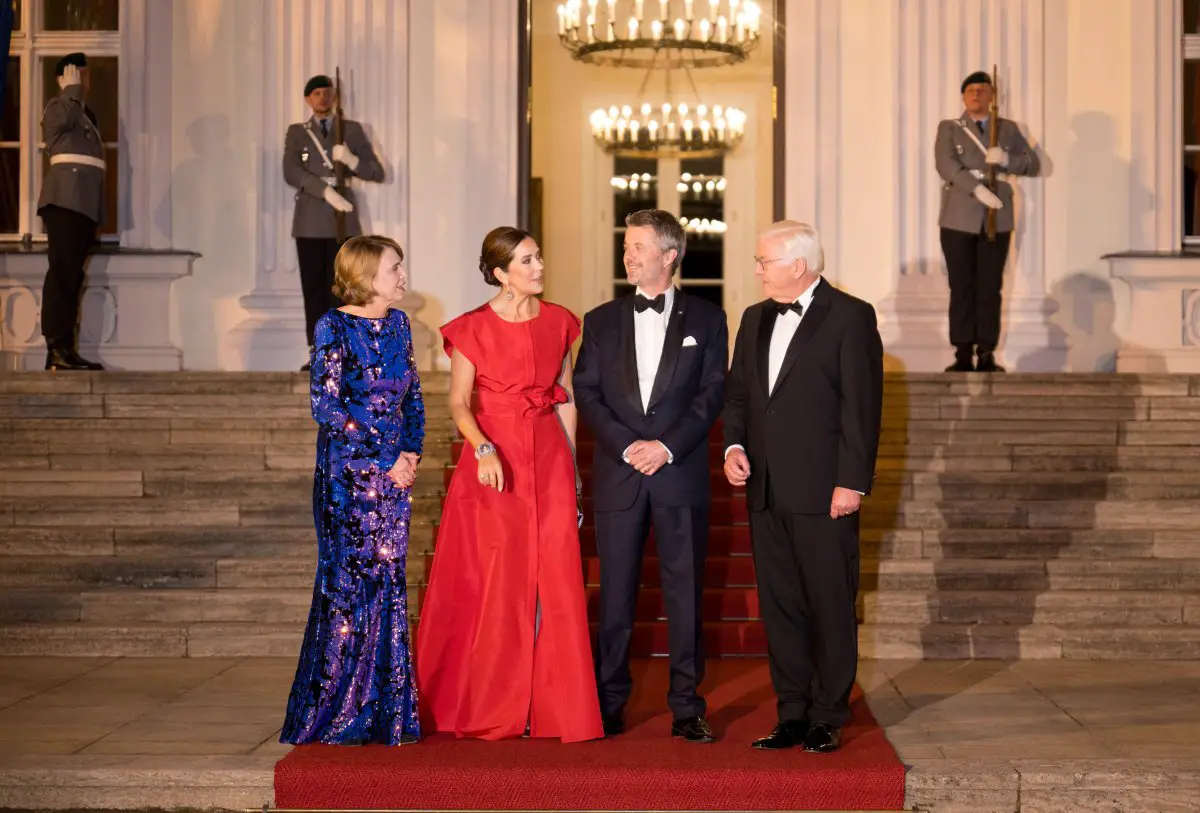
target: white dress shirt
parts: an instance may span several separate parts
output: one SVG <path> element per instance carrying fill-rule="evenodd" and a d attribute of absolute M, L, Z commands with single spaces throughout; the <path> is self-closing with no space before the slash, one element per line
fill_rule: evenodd
<path fill-rule="evenodd" d="M 820 283 L 819 279 L 793 301 L 802 307 L 802 314 L 790 310 L 776 317 L 769 346 L 768 365 L 768 393 L 773 393 L 788 348 L 802 320 L 807 313 L 813 299 L 815 291 Z"/>
<path fill-rule="evenodd" d="M 639 391 L 644 411 L 648 411 L 651 396 L 664 348 L 668 324 L 672 313 L 675 290 L 674 286 L 669 286 L 664 293 L 664 308 L 661 314 L 649 308 L 643 311 L 634 313 L 634 334 Z M 654 299 L 638 288 L 635 295 L 647 299 Z M 668 455 L 668 463 L 674 462 L 672 453 L 663 445 Z M 628 462 L 628 449 L 622 457 Z"/>

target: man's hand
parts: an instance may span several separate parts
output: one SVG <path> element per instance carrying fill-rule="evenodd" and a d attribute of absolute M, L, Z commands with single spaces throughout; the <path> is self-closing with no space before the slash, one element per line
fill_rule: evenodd
<path fill-rule="evenodd" d="M 725 458 L 724 473 L 729 483 L 734 486 L 745 486 L 751 471 L 749 460 L 743 449 L 736 448 L 729 451 Z"/>
<path fill-rule="evenodd" d="M 352 172 L 356 170 L 360 159 L 343 144 L 338 144 L 333 146 L 332 151 L 332 160 L 339 162 L 348 167 Z"/>
<path fill-rule="evenodd" d="M 1003 203 L 998 196 L 993 193 L 987 186 L 981 183 L 974 188 L 973 195 L 988 208 L 998 210 L 1003 208 Z"/>
<path fill-rule="evenodd" d="M 664 445 L 657 441 L 649 441 L 643 440 L 633 443 L 626 451 L 626 457 L 629 463 L 638 471 L 644 475 L 651 476 L 657 472 L 668 460 L 668 454 Z"/>
<path fill-rule="evenodd" d="M 333 188 L 327 186 L 323 194 L 325 201 L 331 205 L 335 210 L 348 213 L 353 211 L 354 207 L 350 202 Z"/>
<path fill-rule="evenodd" d="M 1009 161 L 1009 157 L 1007 151 L 1000 147 L 988 147 L 985 158 L 985 162 L 990 165 L 999 165 L 1007 167 Z"/>
<path fill-rule="evenodd" d="M 830 517 L 835 519 L 852 514 L 859 510 L 861 505 L 861 495 L 855 491 L 840 487 L 835 487 L 831 502 Z"/>
<path fill-rule="evenodd" d="M 65 89 L 69 86 L 82 84 L 81 71 L 77 65 L 72 64 L 64 67 L 64 72 L 62 76 L 57 79 L 60 89 Z"/>

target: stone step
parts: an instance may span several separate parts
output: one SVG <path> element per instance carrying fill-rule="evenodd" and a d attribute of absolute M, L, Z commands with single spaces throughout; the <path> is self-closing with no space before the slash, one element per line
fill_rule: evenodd
<path fill-rule="evenodd" d="M 864 624 L 859 626 L 859 655 L 864 658 L 913 659 L 1153 659 L 1185 660 L 1200 657 L 1200 626 L 1073 626 L 933 623 L 929 624 Z M 91 657 L 297 657 L 303 633 L 303 624 L 201 622 L 192 624 L 56 624 L 0 625 L 0 656 L 23 655 Z M 723 626 L 746 626 L 738 622 L 719 622 L 709 626 L 710 633 L 720 633 Z M 747 642 L 754 650 L 760 649 L 760 633 Z M 660 621 L 639 625 L 647 628 L 666 627 Z M 761 655 L 761 650 L 742 653 Z"/>
<path fill-rule="evenodd" d="M 307 395 L 310 388 L 309 373 L 192 371 L 176 372 L 132 372 L 74 373 L 68 376 L 42 372 L 7 372 L 0 372 L 0 393 L 7 394 L 194 394 Z M 428 394 L 447 394 L 449 386 L 449 372 L 426 371 L 420 373 L 422 391 Z"/>
<path fill-rule="evenodd" d="M 1200 624 L 1200 593 L 1186 593 L 1169 590 L 1161 591 L 1110 590 L 1106 591 L 1011 591 L 991 589 L 972 591 L 945 590 L 927 591 L 884 590 L 859 594 L 860 618 L 868 624 L 983 624 L 1083 626 L 1139 626 Z"/>
<path fill-rule="evenodd" d="M 1200 592 L 1200 560 L 1112 559 L 1055 559 L 1045 560 L 999 559 L 913 559 L 877 561 L 862 560 L 862 589 L 869 591 L 1008 591 L 1167 591 Z"/>
<path fill-rule="evenodd" d="M 1200 626 L 1097 626 L 1061 627 L 1052 625 L 940 624 L 924 625 L 884 624 L 864 624 L 859 627 L 859 657 L 864 658 L 891 659 L 1055 659 L 1104 660 L 1127 659 L 1189 660 L 1200 657 Z"/>

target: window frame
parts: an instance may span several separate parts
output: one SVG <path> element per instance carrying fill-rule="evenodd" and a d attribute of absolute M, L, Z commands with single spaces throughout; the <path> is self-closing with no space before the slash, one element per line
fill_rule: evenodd
<path fill-rule="evenodd" d="M 128 67 L 122 53 L 122 33 L 120 29 L 112 31 L 43 31 L 44 0 L 22 0 L 19 21 L 15 21 L 7 58 L 20 58 L 20 104 L 18 212 L 18 233 L 0 233 L 0 242 L 19 241 L 28 233 L 36 243 L 44 243 L 46 239 L 44 228 L 36 211 L 37 198 L 41 187 L 44 144 L 40 124 L 42 112 L 39 101 L 43 95 L 41 59 L 78 51 L 97 57 L 112 57 L 118 60 L 118 117 L 125 119 L 123 88 Z M 124 172 L 118 172 L 116 233 L 98 235 L 103 243 L 120 243 L 123 226 L 120 207 L 126 181 Z M 118 136 L 118 142 L 104 142 L 105 149 L 115 149 L 119 166 L 124 165 L 123 147 Z M 120 26 L 126 18 L 128 0 L 121 0 Z"/>

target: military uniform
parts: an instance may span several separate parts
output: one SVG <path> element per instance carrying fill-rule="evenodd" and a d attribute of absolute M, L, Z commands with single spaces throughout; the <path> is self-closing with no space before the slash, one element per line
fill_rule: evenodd
<path fill-rule="evenodd" d="M 1040 161 L 1014 122 L 1002 118 L 998 122 L 997 145 L 1007 153 L 1007 164 L 997 165 L 994 193 L 1003 206 L 996 210 L 996 238 L 990 242 L 986 234 L 987 205 L 976 196 L 976 187 L 985 184 L 989 165 L 986 158 L 990 137 L 989 120 L 977 121 L 965 112 L 960 118 L 940 121 L 934 149 L 937 170 L 943 181 L 939 221 L 942 248 L 947 267 L 950 289 L 949 324 L 950 342 L 955 346 L 959 369 L 969 368 L 973 350 L 980 356 L 980 369 L 996 368 L 991 357 L 999 341 L 1003 275 L 1014 227 L 1013 190 L 1009 176 L 1037 174 Z M 963 91 L 971 81 L 991 80 L 986 74 L 974 74 L 963 82 Z"/>
<path fill-rule="evenodd" d="M 342 304 L 332 292 L 334 277 L 334 262 L 338 249 L 335 209 L 325 198 L 325 190 L 334 184 L 335 165 L 333 159 L 335 118 L 331 115 L 322 119 L 315 115 L 307 121 L 291 125 L 287 130 L 283 158 L 284 181 L 296 189 L 292 234 L 296 241 L 302 292 L 304 297 L 307 339 L 311 347 L 316 323 L 326 311 Z M 350 178 L 378 182 L 384 180 L 384 171 L 360 123 L 342 119 L 344 146 L 359 159 L 355 169 L 344 168 L 347 185 L 342 196 L 356 208 L 345 214 L 345 237 L 361 235 L 362 229 Z"/>
<path fill-rule="evenodd" d="M 46 229 L 49 262 L 43 288 L 41 322 L 48 349 L 46 369 L 102 369 L 101 365 L 86 361 L 77 355 L 76 338 L 85 268 L 98 224 L 104 220 L 106 171 L 104 149 L 95 114 L 84 103 L 86 90 L 82 84 L 70 84 L 50 100 L 44 111 L 41 124 L 49 166 L 44 178 L 36 209 Z M 61 59 L 56 69 L 60 78 L 68 66 L 87 67 L 83 54 L 71 54 Z"/>

